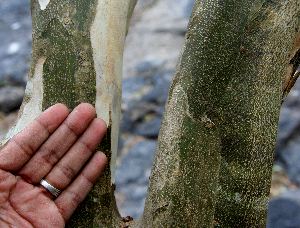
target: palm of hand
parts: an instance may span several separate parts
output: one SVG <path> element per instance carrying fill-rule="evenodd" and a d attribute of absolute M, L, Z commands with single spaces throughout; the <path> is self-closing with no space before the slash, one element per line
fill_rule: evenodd
<path fill-rule="evenodd" d="M 64 105 L 58 104 L 48 109 L 26 128 L 6 143 L 0 150 L 0 227 L 16 227 L 21 228 L 26 227 L 34 227 L 38 228 L 43 227 L 63 227 L 79 204 L 80 204 L 88 193 L 99 176 L 106 163 L 106 158 L 104 154 L 100 152 L 93 154 L 99 143 L 106 132 L 106 126 L 103 120 L 95 119 L 95 110 L 91 105 L 85 104 L 81 104 L 69 115 L 68 110 Z M 45 188 L 38 183 L 43 179 L 63 192 L 56 198 Z"/>
<path fill-rule="evenodd" d="M 5 228 L 5 224 L 8 227 L 57 227 L 64 227 L 65 223 L 64 219 L 59 209 L 56 205 L 53 200 L 44 194 L 43 189 L 32 185 L 26 182 L 21 178 L 15 176 L 9 172 L 4 171 L 0 169 L 0 203 L 1 207 L 0 212 L 0 227 Z M 43 223 L 47 222 L 47 224 Z"/>

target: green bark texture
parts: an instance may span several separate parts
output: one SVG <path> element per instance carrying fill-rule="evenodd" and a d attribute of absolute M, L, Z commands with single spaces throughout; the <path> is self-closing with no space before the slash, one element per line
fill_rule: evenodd
<path fill-rule="evenodd" d="M 70 111 L 76 107 L 79 103 L 86 102 L 95 105 L 96 91 L 95 85 L 96 83 L 94 66 L 89 31 L 95 12 L 97 0 L 79 1 L 75 0 L 67 1 L 51 1 L 51 5 L 42 11 L 37 1 L 32 0 L 31 5 L 32 9 L 33 31 L 33 52 L 31 66 L 35 66 L 35 61 L 42 56 L 47 57 L 43 66 L 43 96 L 42 111 L 56 103 L 61 103 L 66 104 Z M 111 219 L 117 216 L 112 216 L 117 211 L 110 182 L 110 169 L 106 166 L 100 179 L 91 192 L 85 201 L 76 211 L 68 223 L 67 227 L 84 227 L 83 223 L 88 227 L 98 226 L 102 223 L 97 221 L 115 222 Z M 109 131 L 102 143 L 107 148 L 98 148 L 107 155 L 109 164 L 111 155 L 110 144 L 110 135 Z"/>
<path fill-rule="evenodd" d="M 286 70 L 289 65 L 294 69 L 299 65 L 300 54 L 291 55 L 298 32 L 300 20 L 300 1 L 294 0 L 197 0 L 188 26 L 185 43 L 178 62 L 165 110 L 152 170 L 144 215 L 139 222 L 121 218 L 117 209 L 114 196 L 114 186 L 111 175 L 112 145 L 112 129 L 111 112 L 121 101 L 113 96 L 114 103 L 109 103 L 109 115 L 108 132 L 99 149 L 108 155 L 108 164 L 94 188 L 69 221 L 67 227 L 195 227 L 265 227 L 267 214 L 269 191 L 280 108 L 284 91 Z M 112 14 L 109 25 L 118 25 L 120 17 L 125 21 L 124 32 L 119 28 L 111 33 L 116 48 L 110 46 L 104 59 L 121 62 L 119 56 L 123 43 L 116 42 L 118 34 L 125 34 L 128 29 L 128 22 L 136 0 L 117 1 L 91 0 L 31 0 L 33 27 L 33 48 L 28 89 L 20 114 L 21 116 L 16 128 L 18 132 L 29 120 L 28 116 L 33 115 L 30 109 L 35 109 L 34 116 L 57 102 L 66 104 L 70 110 L 82 102 L 87 102 L 97 106 L 97 99 L 104 101 L 108 99 L 102 91 L 97 91 L 97 80 L 103 83 L 112 83 L 105 87 L 113 88 L 119 95 L 121 90 L 113 77 L 105 78 L 101 73 L 112 75 L 121 70 L 116 70 L 113 62 L 108 63 L 109 67 L 103 69 L 104 64 L 93 60 L 103 58 L 95 37 L 91 38 L 91 33 L 105 36 L 92 26 L 96 18 L 106 19 L 109 13 L 100 14 L 99 6 L 108 7 L 112 11 L 120 4 L 126 5 L 126 13 Z M 101 29 L 107 24 L 95 24 Z M 42 98 L 36 95 L 35 91 L 40 91 Z M 47 3 L 46 7 L 41 7 L 41 2 Z"/>
<path fill-rule="evenodd" d="M 102 92 L 96 90 L 96 74 L 94 58 L 95 51 L 91 43 L 91 27 L 94 22 L 96 16 L 97 6 L 101 0 L 52 0 L 48 1 L 42 0 L 31 0 L 31 6 L 33 30 L 33 47 L 29 80 L 35 80 L 32 78 L 37 77 L 37 68 L 41 69 L 42 92 L 40 112 L 57 103 L 63 103 L 71 110 L 81 103 L 86 102 L 95 106 L 97 94 Z M 124 223 L 119 214 L 116 204 L 114 194 L 115 186 L 112 182 L 111 177 L 111 159 L 112 155 L 111 136 L 111 110 L 109 110 L 109 116 L 108 131 L 97 150 L 103 151 L 108 158 L 108 163 L 98 181 L 86 199 L 75 212 L 67 224 L 67 227 L 116 227 Z M 135 4 L 137 0 L 125 0 L 122 4 L 129 7 L 117 13 L 124 16 L 120 22 L 110 18 L 110 12 L 102 16 L 110 19 L 110 23 L 118 24 L 123 23 L 126 25 L 118 31 L 111 31 L 118 36 L 118 32 L 123 32 L 122 37 L 127 33 L 129 20 Z M 26 112 L 24 107 L 32 100 L 34 92 L 28 92 L 29 94 L 23 101 L 24 106 L 21 110 L 21 116 L 31 115 Z M 110 49 L 111 53 L 123 52 L 124 40 L 122 40 L 115 49 Z M 121 96 L 114 96 L 110 107 L 121 103 Z M 101 4 L 105 5 L 114 4 L 111 2 L 106 2 L 102 1 Z M 106 70 L 105 74 L 114 74 L 114 71 Z M 112 81 L 108 86 L 114 87 L 116 82 Z M 109 64 L 113 67 L 116 65 L 112 60 Z M 46 7 L 42 7 L 41 2 L 47 3 Z M 104 34 L 109 32 L 98 29 Z M 114 25 L 109 27 L 111 30 L 115 29 Z M 114 7 L 110 7 L 110 11 L 114 11 Z M 103 66 L 105 63 L 98 63 Z"/>
<path fill-rule="evenodd" d="M 300 2 L 296 0 L 202 0 L 196 1 L 188 27 L 184 46 L 174 76 L 165 110 L 152 170 L 144 214 L 138 226 L 145 227 L 265 227 L 268 208 L 268 200 L 279 116 L 287 67 L 290 62 L 290 56 L 299 27 Z"/>

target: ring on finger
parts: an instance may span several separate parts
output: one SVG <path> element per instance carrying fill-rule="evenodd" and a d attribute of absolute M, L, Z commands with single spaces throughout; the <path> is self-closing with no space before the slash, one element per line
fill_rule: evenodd
<path fill-rule="evenodd" d="M 53 186 L 43 179 L 40 181 L 40 184 L 50 192 L 50 193 L 56 197 L 58 197 L 61 192 L 61 191 Z"/>

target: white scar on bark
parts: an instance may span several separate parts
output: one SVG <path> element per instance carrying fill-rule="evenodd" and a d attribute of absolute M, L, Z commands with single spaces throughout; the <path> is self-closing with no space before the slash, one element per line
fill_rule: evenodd
<path fill-rule="evenodd" d="M 111 158 L 111 183 L 115 183 L 115 169 L 118 140 L 120 116 L 122 97 L 122 70 L 123 58 L 124 42 L 125 40 L 129 9 L 133 0 L 126 0 L 122 1 L 118 0 L 112 0 L 108 1 L 104 0 L 99 0 L 94 21 L 90 29 L 91 45 L 92 45 L 94 61 L 94 66 L 96 74 L 96 90 L 97 92 L 95 106 L 98 118 L 102 118 L 111 129 L 111 149 L 112 153 Z"/>
<path fill-rule="evenodd" d="M 34 75 L 28 80 L 25 93 L 25 97 L 19 114 L 19 118 L 15 126 L 12 127 L 1 142 L 2 145 L 11 138 L 26 127 L 30 123 L 37 117 L 42 113 L 43 88 L 43 66 L 45 62 L 46 58 L 42 56 L 36 63 Z"/>
<path fill-rule="evenodd" d="M 50 1 L 51 0 L 38 0 L 40 7 L 41 10 L 45 10 Z"/>

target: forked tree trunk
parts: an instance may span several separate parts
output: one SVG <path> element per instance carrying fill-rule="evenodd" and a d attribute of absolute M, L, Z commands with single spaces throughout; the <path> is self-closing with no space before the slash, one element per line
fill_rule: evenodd
<path fill-rule="evenodd" d="M 9 131 L 4 142 L 20 131 L 44 110 L 58 102 L 65 104 L 71 110 L 82 102 L 87 102 L 95 106 L 98 117 L 104 119 L 108 126 L 108 132 L 99 149 L 108 156 L 108 163 L 101 177 L 85 201 L 75 213 L 69 223 L 69 227 L 113 227 L 123 223 L 116 206 L 114 194 L 114 174 L 117 149 L 122 89 L 122 69 L 124 42 L 132 12 L 137 0 L 31 0 L 31 5 L 33 36 L 33 47 L 29 77 L 26 89 L 26 93 L 16 126 Z"/>
<path fill-rule="evenodd" d="M 265 227 L 266 223 L 271 175 L 279 114 L 282 101 L 296 80 L 293 76 L 299 64 L 298 39 L 300 4 L 299 0 L 208 0 L 196 1 L 188 27 L 185 41 L 174 76 L 165 111 L 152 170 L 144 215 L 139 221 L 123 221 L 117 210 L 114 197 L 114 169 L 121 98 L 121 77 L 123 45 L 131 13 L 136 1 L 76 0 L 31 0 L 33 24 L 33 50 L 30 74 L 20 118 L 15 128 L 10 131 L 7 139 L 19 131 L 43 110 L 55 103 L 60 102 L 65 104 L 71 109 L 81 102 L 88 102 L 96 106 L 98 117 L 102 118 L 109 124 L 109 131 L 105 140 L 101 145 L 109 158 L 109 164 L 93 190 L 68 223 L 68 227 L 261 227 Z"/>

